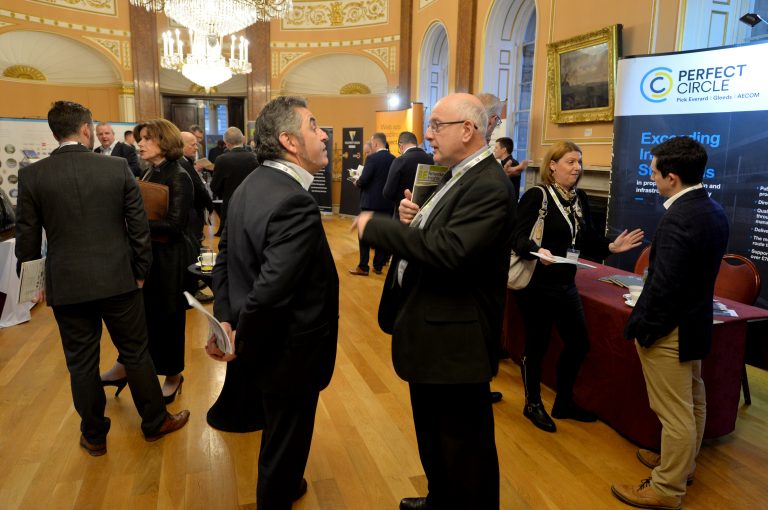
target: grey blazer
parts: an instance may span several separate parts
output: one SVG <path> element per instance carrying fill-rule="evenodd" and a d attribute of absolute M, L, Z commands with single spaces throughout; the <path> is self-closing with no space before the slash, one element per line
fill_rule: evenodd
<path fill-rule="evenodd" d="M 125 160 L 120 158 L 105 158 L 78 144 L 65 146 L 53 151 L 49 157 L 20 170 L 17 210 L 16 251 L 19 272 L 21 262 L 40 258 L 42 234 L 44 228 L 48 242 L 46 269 L 46 301 L 51 306 L 81 303 L 122 294 L 137 289 L 136 280 L 146 278 L 152 259 L 149 228 L 138 186 Z"/>

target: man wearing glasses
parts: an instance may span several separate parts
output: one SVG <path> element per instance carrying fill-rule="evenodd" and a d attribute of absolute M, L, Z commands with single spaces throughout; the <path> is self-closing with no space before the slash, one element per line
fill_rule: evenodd
<path fill-rule="evenodd" d="M 452 94 L 441 99 L 432 111 L 426 136 L 434 150 L 435 163 L 451 168 L 443 183 L 421 208 L 410 200 L 410 191 L 400 203 L 400 222 L 363 212 L 356 222 L 360 238 L 395 254 L 385 282 L 378 322 L 384 331 L 392 334 L 393 365 L 398 375 L 409 383 L 415 428 L 421 460 L 428 480 L 429 494 L 424 498 L 404 498 L 399 509 L 454 509 L 497 510 L 499 506 L 499 476 L 489 384 L 498 367 L 498 340 L 500 336 L 515 206 L 511 183 L 498 165 L 485 141 L 486 114 L 480 99 L 468 94 Z"/>

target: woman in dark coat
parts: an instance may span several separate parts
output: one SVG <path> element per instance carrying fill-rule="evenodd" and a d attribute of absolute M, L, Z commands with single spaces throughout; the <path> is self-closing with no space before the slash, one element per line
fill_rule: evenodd
<path fill-rule="evenodd" d="M 194 278 L 186 269 L 196 258 L 196 241 L 189 238 L 187 224 L 193 204 L 193 185 L 189 176 L 177 161 L 182 157 L 183 144 L 179 130 L 169 121 L 158 119 L 139 124 L 133 131 L 139 135 L 139 151 L 141 158 L 152 164 L 142 180 L 169 186 L 169 208 L 165 219 L 149 221 L 153 252 L 152 265 L 143 289 L 149 348 L 157 374 L 166 376 L 163 388 L 163 393 L 167 403 L 172 402 L 180 391 L 183 381 L 186 304 L 183 292 L 194 288 Z M 117 386 L 119 392 L 125 384 L 124 368 L 118 359 L 117 363 L 101 377 L 103 384 Z"/>
<path fill-rule="evenodd" d="M 556 398 L 552 410 L 552 417 L 589 422 L 597 419 L 596 415 L 578 406 L 573 400 L 573 390 L 580 367 L 589 349 L 589 339 L 581 300 L 575 284 L 576 265 L 567 263 L 552 263 L 542 258 L 537 264 L 528 287 L 514 292 L 523 315 L 525 330 L 525 349 L 521 365 L 526 401 L 523 414 L 535 425 L 548 432 L 555 432 L 557 427 L 543 407 L 540 392 L 542 364 L 547 350 L 553 326 L 557 328 L 564 345 L 557 364 Z M 593 227 L 587 195 L 576 187 L 582 175 L 581 149 L 573 142 L 561 141 L 554 144 L 544 157 L 540 170 L 542 184 L 527 191 L 520 201 L 513 237 L 513 250 L 523 258 L 534 259 L 533 251 L 547 257 L 584 257 L 601 260 L 611 253 L 620 253 L 640 245 L 644 234 L 639 228 L 629 233 L 625 230 L 612 242 Z M 531 231 L 537 219 L 545 197 L 547 201 L 541 247 L 530 239 Z"/>

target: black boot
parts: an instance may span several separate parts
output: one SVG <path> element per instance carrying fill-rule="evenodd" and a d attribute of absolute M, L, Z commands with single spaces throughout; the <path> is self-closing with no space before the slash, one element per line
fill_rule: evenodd
<path fill-rule="evenodd" d="M 563 398 L 558 395 L 555 400 L 552 410 L 552 417 L 559 419 L 571 419 L 582 422 L 593 422 L 597 421 L 597 415 L 593 412 L 587 410 L 579 406 L 570 398 Z"/>
<path fill-rule="evenodd" d="M 528 379 L 528 375 L 526 365 L 526 358 L 524 355 L 521 360 L 521 370 L 525 393 L 526 402 L 524 408 L 524 416 L 528 418 L 535 426 L 547 432 L 556 432 L 556 426 L 545 410 L 538 393 L 534 396 L 529 391 L 530 385 Z"/>

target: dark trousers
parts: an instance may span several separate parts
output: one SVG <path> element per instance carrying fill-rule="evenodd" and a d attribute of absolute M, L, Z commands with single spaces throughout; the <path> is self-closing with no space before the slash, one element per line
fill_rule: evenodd
<path fill-rule="evenodd" d="M 359 242 L 359 249 L 360 257 L 358 266 L 367 271 L 370 269 L 369 264 L 369 259 L 371 246 L 360 239 Z M 381 270 L 387 263 L 391 254 L 387 252 L 382 248 L 376 247 L 374 252 L 373 265 L 374 269 Z M 388 211 L 371 211 L 376 216 L 386 217 L 388 218 L 392 216 L 392 213 Z"/>
<path fill-rule="evenodd" d="M 159 429 L 166 415 L 165 405 L 147 345 L 147 335 L 142 294 L 137 290 L 128 293 L 99 300 L 69 305 L 52 306 L 53 312 L 58 325 L 71 382 L 71 387 L 75 409 L 81 417 L 81 432 L 92 443 L 104 443 L 109 429 L 109 422 L 104 416 L 106 400 L 100 378 L 99 367 L 100 343 L 103 320 L 125 366 L 132 397 L 137 410 L 142 418 L 142 430 L 150 436 Z"/>
<path fill-rule="evenodd" d="M 563 342 L 564 347 L 558 359 L 556 370 L 557 376 L 556 389 L 558 398 L 567 402 L 573 399 L 573 389 L 581 366 L 590 348 L 586 323 L 582 303 L 575 283 L 564 285 L 532 285 L 515 293 L 516 299 L 523 316 L 526 336 L 524 353 L 523 376 L 527 401 L 534 403 L 540 402 L 540 391 L 543 360 L 548 349 L 553 326 L 555 326 Z"/>
<path fill-rule="evenodd" d="M 428 493 L 427 498 L 431 508 L 438 510 L 499 510 L 499 468 L 495 442 L 493 410 L 489 395 L 490 383 L 466 384 L 429 384 L 409 383 L 416 435 L 420 457 L 428 482 Z"/>
<path fill-rule="evenodd" d="M 262 398 L 265 415 L 265 426 L 263 431 L 258 464 L 257 503 L 257 510 L 290 510 L 300 487 L 309 454 L 319 393 L 315 390 L 300 394 L 281 394 L 264 392 Z"/>
<path fill-rule="evenodd" d="M 145 309 L 148 334 L 148 341 L 149 351 L 158 375 L 173 376 L 179 374 L 184 370 L 184 361 L 186 310 L 181 306 L 173 312 L 166 312 L 147 305 Z M 123 362 L 122 357 L 117 360 Z"/>

